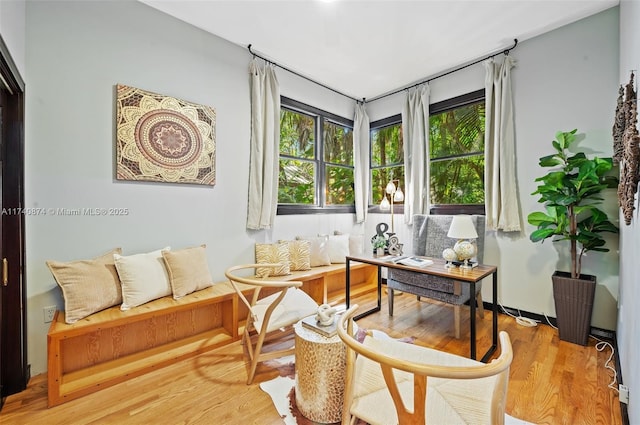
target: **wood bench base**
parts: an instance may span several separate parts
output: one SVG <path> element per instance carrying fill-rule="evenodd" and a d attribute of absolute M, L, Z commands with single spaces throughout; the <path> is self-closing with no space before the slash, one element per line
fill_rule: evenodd
<path fill-rule="evenodd" d="M 93 314 L 73 324 L 65 324 L 64 312 L 57 311 L 47 336 L 48 361 L 48 407 L 55 406 L 176 362 L 239 340 L 247 313 L 246 309 L 229 283 L 225 281 L 177 300 L 167 296 L 124 312 L 117 306 Z M 276 278 L 303 281 L 303 290 L 311 295 L 317 303 L 329 302 L 333 304 L 344 301 L 345 275 L 344 264 L 333 264 Z M 351 267 L 352 294 L 377 290 L 377 267 L 363 264 Z"/>

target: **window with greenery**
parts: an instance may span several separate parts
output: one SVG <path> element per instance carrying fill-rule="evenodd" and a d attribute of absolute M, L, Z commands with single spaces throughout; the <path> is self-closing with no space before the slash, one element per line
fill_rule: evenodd
<path fill-rule="evenodd" d="M 430 105 L 430 132 L 429 136 L 430 168 L 430 201 L 432 214 L 484 214 L 484 138 L 485 112 L 484 89 Z M 404 159 L 401 120 L 401 114 L 389 118 L 371 123 L 371 203 L 375 209 L 383 198 L 386 185 L 391 179 L 404 190 Z"/>
<path fill-rule="evenodd" d="M 430 110 L 430 201 L 432 205 L 432 213 L 484 213 L 484 167 L 485 163 L 484 154 L 485 106 L 483 89 L 475 92 L 431 105 Z"/>
<path fill-rule="evenodd" d="M 354 212 L 353 169 L 353 122 L 349 120 L 287 98 L 282 97 L 280 119 L 280 154 L 279 169 L 278 214 L 294 214 L 316 212 Z"/>
<path fill-rule="evenodd" d="M 386 194 L 385 189 L 389 181 L 393 180 L 395 185 L 404 191 L 404 153 L 401 120 L 401 115 L 397 115 L 389 118 L 371 123 L 370 137 L 371 141 L 371 198 L 370 202 L 375 206 L 379 206 L 381 202 Z"/>

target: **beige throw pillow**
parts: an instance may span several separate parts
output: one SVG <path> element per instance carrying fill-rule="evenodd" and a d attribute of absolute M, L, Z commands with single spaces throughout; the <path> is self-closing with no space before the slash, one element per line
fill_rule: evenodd
<path fill-rule="evenodd" d="M 193 247 L 175 251 L 163 251 L 162 254 L 168 273 L 174 299 L 178 299 L 193 292 L 212 286 L 213 284 L 206 256 L 206 245 L 202 245 L 197 247 Z"/>
<path fill-rule="evenodd" d="M 71 324 L 91 314 L 121 303 L 122 299 L 121 286 L 114 263 L 114 254 L 121 254 L 121 248 L 117 248 L 91 260 L 81 260 L 69 262 L 45 261 L 62 291 L 65 304 L 65 322 Z"/>
<path fill-rule="evenodd" d="M 125 256 L 114 254 L 115 263 L 122 286 L 122 295 L 123 301 L 120 309 L 124 311 L 153 300 L 172 294 L 169 278 L 162 255 L 162 251 L 170 250 L 169 246 L 162 250 L 158 250 L 151 252 Z"/>
<path fill-rule="evenodd" d="M 282 265 L 278 268 L 266 267 L 260 267 L 256 269 L 256 276 L 260 277 L 277 276 L 281 276 L 290 274 L 289 257 L 289 247 L 288 243 L 264 244 L 256 243 L 255 248 L 256 264 L 275 263 L 279 263 Z"/>

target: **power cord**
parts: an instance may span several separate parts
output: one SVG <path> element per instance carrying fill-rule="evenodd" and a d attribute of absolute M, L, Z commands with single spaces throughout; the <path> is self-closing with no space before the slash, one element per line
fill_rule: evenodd
<path fill-rule="evenodd" d="M 507 311 L 502 304 L 498 303 L 504 313 L 511 317 L 512 317 L 517 321 L 515 322 L 519 324 L 526 327 L 536 327 L 537 325 L 540 321 L 539 321 L 529 318 L 522 316 L 519 309 L 518 310 L 518 316 L 516 316 Z"/>
<path fill-rule="evenodd" d="M 611 353 L 609 357 L 605 363 L 605 369 L 609 369 L 613 374 L 613 378 L 612 382 L 608 386 L 608 387 L 618 392 L 619 392 L 619 388 L 616 387 L 615 384 L 617 381 L 617 372 L 615 368 L 610 365 L 611 362 L 614 355 L 614 350 L 613 346 L 609 343 L 598 338 L 592 335 L 588 335 L 598 341 L 595 346 L 596 350 L 600 352 L 604 351 L 607 346 L 611 349 Z"/>
<path fill-rule="evenodd" d="M 617 378 L 617 372 L 614 367 L 611 366 L 610 363 L 614 355 L 614 350 L 613 346 L 609 343 L 600 339 L 595 336 L 590 334 L 589 336 L 597 341 L 595 347 L 597 351 L 602 352 L 607 346 L 611 349 L 611 353 L 604 366 L 606 370 L 607 369 L 613 372 L 613 378 L 612 382 L 608 384 L 609 388 L 619 392 L 619 389 L 615 385 Z M 546 320 L 549 325 L 555 329 L 558 328 L 552 324 L 546 314 L 544 314 Z"/>
<path fill-rule="evenodd" d="M 613 373 L 613 380 L 608 386 L 609 388 L 619 392 L 619 388 L 614 385 L 617 381 L 617 370 L 610 364 L 614 355 L 614 347 L 609 343 L 600 339 L 595 336 L 590 334 L 589 336 L 597 341 L 595 347 L 597 351 L 602 352 L 607 347 L 611 348 L 611 353 L 604 366 Z M 519 325 L 530 327 L 535 327 L 540 321 L 528 318 L 522 316 L 518 308 L 518 317 L 510 313 L 499 303 L 501 308 L 504 313 L 514 318 Z M 559 329 L 551 323 L 546 313 L 543 313 L 548 325 L 555 329 Z"/>

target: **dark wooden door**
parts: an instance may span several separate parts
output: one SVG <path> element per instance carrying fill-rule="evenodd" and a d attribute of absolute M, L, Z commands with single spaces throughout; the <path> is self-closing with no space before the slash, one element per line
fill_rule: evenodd
<path fill-rule="evenodd" d="M 0 366 L 0 407 L 7 395 L 16 393 L 25 389 L 30 376 L 29 366 L 27 361 L 26 296 L 26 283 L 24 269 L 24 221 L 25 217 L 24 198 L 24 85 L 13 63 L 6 47 L 0 37 L 0 107 L 0 164 L 1 192 L 0 196 L 2 213 L 0 229 Z"/>

